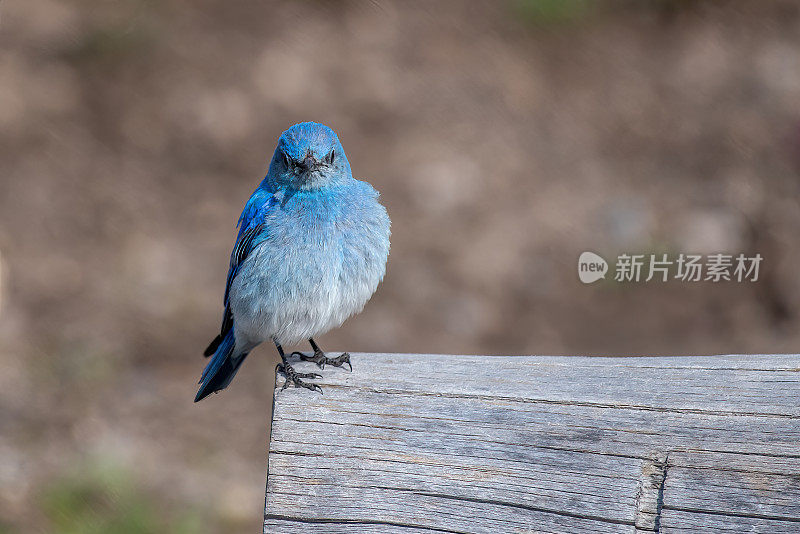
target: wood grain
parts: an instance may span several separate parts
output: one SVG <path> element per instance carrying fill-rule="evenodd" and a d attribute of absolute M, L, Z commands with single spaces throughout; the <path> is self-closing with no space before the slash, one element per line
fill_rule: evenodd
<path fill-rule="evenodd" d="M 790 355 L 607 358 L 585 357 L 505 357 L 377 354 L 353 354 L 353 372 L 331 366 L 322 371 L 324 396 L 304 389 L 280 389 L 284 379 L 277 378 L 269 456 L 264 532 L 387 533 L 503 533 L 800 532 L 800 356 Z M 294 364 L 299 373 L 317 370 L 309 361 Z"/>

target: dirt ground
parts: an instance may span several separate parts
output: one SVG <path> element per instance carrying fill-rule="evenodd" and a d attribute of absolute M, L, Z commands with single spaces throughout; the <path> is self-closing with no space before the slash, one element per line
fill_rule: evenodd
<path fill-rule="evenodd" d="M 0 5 L 0 532 L 201 532 L 257 532 L 261 519 L 275 353 L 269 346 L 256 350 L 228 391 L 196 405 L 192 403 L 205 346 L 215 334 L 236 220 L 246 199 L 264 175 L 280 131 L 301 120 L 321 121 L 337 130 L 356 175 L 378 188 L 394 224 L 387 277 L 363 313 L 318 340 L 330 350 L 437 353 L 634 355 L 797 352 L 800 286 L 800 7 L 794 2 L 733 0 L 571 1 L 435 2 L 273 2 L 28 0 Z M 760 253 L 764 258 L 758 282 L 580 283 L 576 259 L 586 249 L 612 260 L 620 253 Z"/>

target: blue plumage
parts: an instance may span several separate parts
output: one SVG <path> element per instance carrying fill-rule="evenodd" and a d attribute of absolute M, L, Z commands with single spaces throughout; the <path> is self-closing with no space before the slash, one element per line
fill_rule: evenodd
<path fill-rule="evenodd" d="M 315 356 L 303 358 L 317 362 L 320 366 L 349 364 L 349 354 L 329 359 L 313 341 L 313 337 L 341 325 L 347 317 L 361 310 L 383 278 L 389 250 L 390 221 L 385 209 L 378 201 L 378 193 L 370 184 L 353 178 L 348 160 L 336 134 L 325 125 L 309 122 L 292 126 L 281 135 L 266 177 L 249 199 L 239 219 L 239 232 L 231 257 L 224 298 L 225 309 L 220 332 L 205 351 L 206 356 L 213 356 L 202 375 L 195 402 L 227 386 L 250 351 L 261 342 L 272 339 L 283 359 L 279 367 L 289 383 L 311 389 L 320 389 L 301 380 L 320 375 L 296 373 L 287 362 L 282 346 L 309 339 Z"/>

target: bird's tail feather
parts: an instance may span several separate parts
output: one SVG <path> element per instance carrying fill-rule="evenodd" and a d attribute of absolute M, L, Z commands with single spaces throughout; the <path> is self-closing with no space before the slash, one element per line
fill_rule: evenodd
<path fill-rule="evenodd" d="M 201 385 L 195 398 L 195 402 L 197 402 L 214 392 L 224 389 L 229 385 L 248 353 L 245 353 L 233 356 L 235 341 L 232 329 L 220 342 L 217 347 L 214 356 L 204 369 L 200 381 Z"/>
<path fill-rule="evenodd" d="M 203 354 L 206 357 L 213 355 L 215 353 L 222 341 L 222 335 L 217 335 L 214 339 L 205 350 Z"/>

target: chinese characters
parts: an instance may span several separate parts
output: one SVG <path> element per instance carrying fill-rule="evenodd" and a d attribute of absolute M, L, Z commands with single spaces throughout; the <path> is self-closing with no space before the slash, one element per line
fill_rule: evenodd
<path fill-rule="evenodd" d="M 706 256 L 680 253 L 676 258 L 670 259 L 668 254 L 647 254 L 622 254 L 617 257 L 614 281 L 621 282 L 657 281 L 666 283 L 670 278 L 682 281 L 691 282 L 708 281 L 712 282 L 731 281 L 741 282 L 745 281 L 756 282 L 759 276 L 760 265 L 763 259 L 760 254 L 750 257 L 744 255 L 712 254 Z"/>

